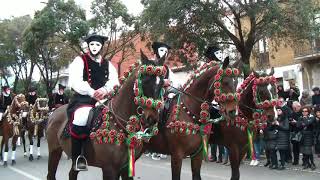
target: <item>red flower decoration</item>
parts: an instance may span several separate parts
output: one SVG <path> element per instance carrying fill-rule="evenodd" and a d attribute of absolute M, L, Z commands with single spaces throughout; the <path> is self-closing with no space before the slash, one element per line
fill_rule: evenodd
<path fill-rule="evenodd" d="M 229 101 L 233 101 L 234 99 L 234 95 L 231 93 L 230 92 L 227 96 Z"/>
<path fill-rule="evenodd" d="M 219 89 L 215 89 L 214 92 L 215 95 L 218 96 L 221 94 L 221 90 Z"/>
<path fill-rule="evenodd" d="M 134 100 L 134 102 L 137 106 L 139 103 L 139 97 L 135 97 Z"/>
<path fill-rule="evenodd" d="M 120 77 L 119 79 L 119 83 L 122 85 L 124 83 L 125 79 L 125 77 Z"/>
<path fill-rule="evenodd" d="M 233 73 L 235 76 L 239 76 L 240 74 L 240 70 L 236 68 L 233 68 Z"/>
<path fill-rule="evenodd" d="M 208 110 L 209 108 L 209 104 L 207 103 L 202 103 L 201 105 L 201 109 L 204 110 Z"/>
<path fill-rule="evenodd" d="M 187 125 L 185 121 L 184 121 L 182 122 L 181 123 L 181 127 L 184 131 L 187 127 Z"/>
<path fill-rule="evenodd" d="M 233 71 L 232 70 L 231 68 L 227 68 L 225 71 L 225 73 L 227 76 L 231 76 Z"/>
<path fill-rule="evenodd" d="M 158 129 L 157 129 L 153 131 L 153 135 L 158 135 L 159 131 Z"/>
<path fill-rule="evenodd" d="M 277 100 L 275 99 L 274 98 L 271 102 L 272 106 L 277 106 Z"/>
<path fill-rule="evenodd" d="M 117 138 L 120 144 L 122 144 L 123 143 L 125 138 L 125 134 L 123 133 L 118 133 L 118 137 Z"/>
<path fill-rule="evenodd" d="M 124 72 L 124 76 L 126 79 L 129 75 L 129 72 L 125 71 L 127 72 Z"/>
<path fill-rule="evenodd" d="M 239 101 L 241 98 L 241 94 L 240 93 L 236 93 L 237 100 Z"/>
<path fill-rule="evenodd" d="M 137 88 L 134 89 L 134 94 L 135 96 L 139 96 L 139 89 Z"/>
<path fill-rule="evenodd" d="M 218 69 L 217 74 L 222 75 L 224 71 L 223 69 Z"/>
<path fill-rule="evenodd" d="M 258 119 L 257 119 L 254 121 L 255 125 L 259 125 L 260 124 L 260 120 Z"/>
<path fill-rule="evenodd" d="M 98 129 L 96 132 L 96 136 L 101 136 L 101 129 Z"/>
<path fill-rule="evenodd" d="M 146 105 L 148 108 L 152 108 L 153 102 L 154 101 L 150 98 L 149 97 L 146 101 Z"/>
<path fill-rule="evenodd" d="M 258 119 L 260 117 L 260 113 L 258 112 L 254 112 L 253 115 L 253 119 Z"/>
<path fill-rule="evenodd" d="M 216 102 L 220 102 L 220 96 L 215 96 L 214 99 Z"/>
<path fill-rule="evenodd" d="M 145 98 L 144 97 L 140 97 L 140 105 L 142 105 L 142 107 L 145 103 Z"/>
<path fill-rule="evenodd" d="M 148 74 L 153 74 L 154 73 L 153 68 L 153 66 L 149 66 L 151 65 L 147 66 L 146 71 Z"/>
<path fill-rule="evenodd" d="M 215 74 L 215 80 L 218 81 L 219 81 L 221 77 L 218 73 L 216 76 Z"/>
<path fill-rule="evenodd" d="M 139 71 L 142 72 L 146 71 L 145 70 L 145 67 L 147 66 L 143 65 L 141 66 Z"/>
<path fill-rule="evenodd" d="M 101 133 L 103 137 L 106 137 L 108 133 L 109 132 L 105 129 L 101 131 L 103 132 Z"/>
<path fill-rule="evenodd" d="M 241 124 L 241 117 L 237 116 L 235 119 L 235 122 L 239 124 L 240 122 Z"/>
<path fill-rule="evenodd" d="M 161 67 L 157 67 L 155 70 L 155 74 L 158 76 L 164 75 L 162 73 L 162 68 Z"/>
<path fill-rule="evenodd" d="M 105 129 L 107 127 L 107 123 L 108 122 L 104 121 L 101 126 L 101 128 Z"/>
<path fill-rule="evenodd" d="M 267 115 L 262 115 L 261 118 L 262 121 L 267 121 Z"/>
<path fill-rule="evenodd" d="M 271 103 L 269 100 L 265 100 L 263 103 L 263 107 L 266 108 L 270 107 Z"/>
<path fill-rule="evenodd" d="M 178 121 L 177 120 L 174 124 L 175 127 L 180 127 L 180 122 Z"/>
<path fill-rule="evenodd" d="M 215 82 L 214 85 L 215 88 L 217 89 L 221 87 L 221 83 L 219 82 Z"/>
<path fill-rule="evenodd" d="M 132 72 L 133 68 L 134 70 L 134 65 L 130 65 L 129 68 L 129 72 Z"/>
<path fill-rule="evenodd" d="M 220 100 L 223 102 L 225 102 L 227 98 L 226 94 L 222 93 L 220 96 Z"/>
<path fill-rule="evenodd" d="M 191 122 L 189 125 L 188 123 L 188 128 L 189 130 L 193 130 L 194 126 Z"/>
<path fill-rule="evenodd" d="M 119 88 L 118 84 L 117 86 L 116 84 L 113 88 L 114 91 L 117 91 Z"/>
<path fill-rule="evenodd" d="M 273 75 L 271 78 L 272 83 L 276 83 L 277 81 L 277 80 Z"/>
<path fill-rule="evenodd" d="M 135 132 L 135 127 L 131 125 L 127 125 L 126 127 L 127 131 L 131 132 L 131 133 Z"/>
<path fill-rule="evenodd" d="M 196 124 L 194 127 L 195 130 L 198 131 L 200 130 L 200 126 Z"/>
<path fill-rule="evenodd" d="M 92 140 L 96 137 L 96 133 L 95 132 L 91 132 L 90 135 L 90 139 Z"/>
<path fill-rule="evenodd" d="M 256 105 L 258 109 L 263 109 L 263 105 L 264 104 L 260 103 Z"/>
<path fill-rule="evenodd" d="M 200 114 L 200 118 L 202 119 L 206 119 L 209 115 L 208 111 L 201 111 Z"/>
<path fill-rule="evenodd" d="M 137 116 L 131 116 L 129 119 L 129 123 L 132 125 L 136 124 L 138 121 Z"/>
<path fill-rule="evenodd" d="M 163 104 L 162 101 L 157 101 L 156 106 L 157 109 L 160 109 L 161 108 Z"/>

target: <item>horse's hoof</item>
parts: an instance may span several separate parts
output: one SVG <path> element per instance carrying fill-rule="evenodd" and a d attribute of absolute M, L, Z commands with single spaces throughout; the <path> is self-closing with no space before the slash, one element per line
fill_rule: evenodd
<path fill-rule="evenodd" d="M 25 151 L 24 156 L 25 159 L 27 157 L 27 153 Z"/>
<path fill-rule="evenodd" d="M 4 161 L 3 163 L 3 167 L 7 167 L 8 166 L 7 161 Z"/>
<path fill-rule="evenodd" d="M 14 160 L 12 160 L 12 164 L 10 165 L 14 166 L 16 163 L 16 161 Z"/>
<path fill-rule="evenodd" d="M 29 161 L 33 161 L 34 160 L 33 155 L 30 155 L 29 157 Z"/>
<path fill-rule="evenodd" d="M 41 156 L 37 156 L 37 160 L 40 160 L 41 158 Z"/>

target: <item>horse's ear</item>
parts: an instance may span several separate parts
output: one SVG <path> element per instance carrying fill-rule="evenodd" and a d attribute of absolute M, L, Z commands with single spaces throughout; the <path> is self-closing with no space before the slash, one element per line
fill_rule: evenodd
<path fill-rule="evenodd" d="M 260 76 L 260 74 L 254 70 L 252 69 L 250 70 L 254 73 L 255 77 L 259 78 Z"/>
<path fill-rule="evenodd" d="M 143 53 L 142 49 L 140 49 L 141 56 L 141 60 L 142 64 L 148 64 L 149 60 L 147 56 Z"/>
<path fill-rule="evenodd" d="M 158 67 L 159 66 L 163 66 L 163 65 L 165 61 L 166 56 L 167 58 L 167 53 L 161 57 L 157 62 Z"/>
<path fill-rule="evenodd" d="M 274 74 L 274 67 L 272 67 L 270 72 L 269 75 L 269 76 L 273 76 Z"/>
<path fill-rule="evenodd" d="M 222 68 L 225 69 L 227 68 L 230 62 L 229 57 L 230 56 L 227 57 L 224 59 Z"/>

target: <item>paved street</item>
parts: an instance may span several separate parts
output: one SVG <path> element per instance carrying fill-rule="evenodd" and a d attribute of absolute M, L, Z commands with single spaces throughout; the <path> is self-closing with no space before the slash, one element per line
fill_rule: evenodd
<path fill-rule="evenodd" d="M 17 153 L 17 165 L 13 166 L 10 165 L 6 168 L 0 167 L 0 180 L 44 180 L 47 172 L 47 146 L 43 140 L 42 146 L 43 144 L 42 152 L 43 158 L 39 160 L 34 160 L 33 162 L 29 162 L 27 158 L 23 158 L 22 147 L 19 147 Z M 272 179 L 283 180 L 320 180 L 320 168 L 315 171 L 302 171 L 301 166 L 294 168 L 290 167 L 286 170 L 282 171 L 274 170 L 270 170 L 262 166 L 256 167 L 248 167 L 247 162 L 241 166 L 241 180 L 268 180 Z M 156 161 L 144 156 L 136 163 L 136 179 L 147 180 L 170 180 L 171 178 L 170 158 L 164 160 Z M 226 166 L 210 162 L 203 164 L 202 173 L 202 180 L 226 180 L 230 179 L 230 166 Z M 66 159 L 64 156 L 60 162 L 57 174 L 57 180 L 68 180 L 68 173 L 71 162 Z M 102 174 L 98 168 L 89 168 L 89 172 L 83 172 L 79 174 L 79 180 L 101 180 Z M 190 160 L 186 159 L 183 164 L 182 176 L 181 180 L 191 180 Z M 318 168 L 320 159 L 316 159 Z"/>

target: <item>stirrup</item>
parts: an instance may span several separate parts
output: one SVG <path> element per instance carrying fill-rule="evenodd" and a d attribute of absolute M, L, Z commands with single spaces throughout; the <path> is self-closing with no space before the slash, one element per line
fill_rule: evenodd
<path fill-rule="evenodd" d="M 79 155 L 76 160 L 74 167 L 74 170 L 77 171 L 88 171 L 88 167 L 87 169 L 88 166 L 86 158 L 82 155 Z M 84 160 L 85 167 L 84 168 L 80 168 L 78 167 L 78 163 L 79 159 Z"/>

